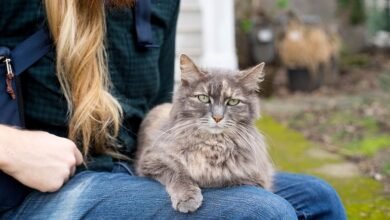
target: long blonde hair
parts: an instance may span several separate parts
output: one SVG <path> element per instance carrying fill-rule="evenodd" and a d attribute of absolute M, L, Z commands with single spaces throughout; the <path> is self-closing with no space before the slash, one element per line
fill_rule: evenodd
<path fill-rule="evenodd" d="M 122 115 L 122 111 L 118 102 L 109 92 L 110 81 L 108 75 L 107 61 L 105 52 L 104 41 L 106 30 L 104 10 L 104 5 L 102 0 L 64 0 L 58 1 L 48 0 L 44 0 L 45 4 L 48 23 L 56 48 L 56 65 L 57 75 L 68 104 L 69 114 L 69 138 L 77 143 L 82 145 L 84 157 L 91 151 L 100 154 L 111 153 L 115 154 L 113 148 L 120 127 Z"/>

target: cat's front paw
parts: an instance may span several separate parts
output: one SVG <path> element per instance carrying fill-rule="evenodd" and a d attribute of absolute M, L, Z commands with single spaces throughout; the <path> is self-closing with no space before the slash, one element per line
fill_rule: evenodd
<path fill-rule="evenodd" d="M 201 191 L 199 187 L 193 187 L 190 189 L 182 190 L 178 190 L 172 193 L 171 196 L 172 205 L 174 209 L 180 212 L 185 213 L 192 212 L 196 210 L 201 206 L 203 198 Z"/>

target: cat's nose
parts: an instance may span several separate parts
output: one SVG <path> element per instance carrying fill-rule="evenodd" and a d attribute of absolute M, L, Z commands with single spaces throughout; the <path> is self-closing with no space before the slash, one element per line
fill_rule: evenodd
<path fill-rule="evenodd" d="M 223 116 L 219 115 L 216 115 L 212 116 L 212 117 L 216 123 L 220 122 L 223 118 Z"/>

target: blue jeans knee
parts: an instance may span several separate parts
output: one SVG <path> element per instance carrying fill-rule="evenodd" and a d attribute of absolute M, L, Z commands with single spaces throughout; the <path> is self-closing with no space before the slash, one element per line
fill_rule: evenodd
<path fill-rule="evenodd" d="M 258 187 L 248 186 L 226 188 L 219 190 L 204 190 L 204 203 L 199 211 L 211 214 L 210 219 L 266 219 L 291 220 L 298 219 L 295 210 L 288 201 L 279 196 Z M 211 210 L 219 210 L 217 212 Z"/>
<path fill-rule="evenodd" d="M 341 220 L 346 219 L 345 210 L 337 193 L 333 187 L 323 180 L 317 177 L 299 174 L 291 174 L 281 173 L 277 175 L 276 182 L 277 193 L 290 202 L 295 208 L 299 219 L 339 219 Z"/>

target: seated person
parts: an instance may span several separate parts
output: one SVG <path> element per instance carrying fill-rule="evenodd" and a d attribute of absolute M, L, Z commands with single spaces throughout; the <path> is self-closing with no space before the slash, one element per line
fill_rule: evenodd
<path fill-rule="evenodd" d="M 55 47 L 22 75 L 22 84 L 25 112 L 26 131 L 0 124 L 0 169 L 34 190 L 18 207 L 0 213 L 0 219 L 94 219 L 98 218 L 113 219 L 171 219 L 175 218 L 214 219 L 345 219 L 345 212 L 337 193 L 325 182 L 317 178 L 300 174 L 276 173 L 273 193 L 259 187 L 243 186 L 203 190 L 204 202 L 197 211 L 189 214 L 179 213 L 173 209 L 168 195 L 161 184 L 148 178 L 135 176 L 131 164 L 123 162 L 125 157 L 131 157 L 136 147 L 136 134 L 142 120 L 150 109 L 159 104 L 171 101 L 174 79 L 175 32 L 180 0 L 151 1 L 151 28 L 154 41 L 151 45 L 140 45 L 135 26 L 134 0 L 64 0 L 60 1 L 46 0 L 15 0 L 3 2 L 0 18 L 0 46 L 13 48 L 24 39 L 38 30 L 44 22 L 48 25 Z"/>

